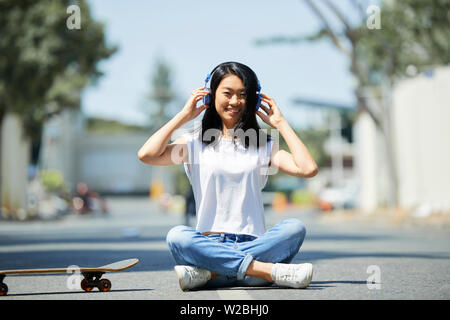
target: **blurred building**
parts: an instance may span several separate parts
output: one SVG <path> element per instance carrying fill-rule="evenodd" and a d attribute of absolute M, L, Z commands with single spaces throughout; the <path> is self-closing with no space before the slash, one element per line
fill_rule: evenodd
<path fill-rule="evenodd" d="M 79 111 L 71 110 L 66 110 L 59 115 L 52 118 L 45 126 L 43 134 L 40 156 L 40 169 L 57 169 L 62 173 L 67 184 L 73 191 L 78 182 L 85 182 L 91 190 L 106 194 L 149 194 L 150 185 L 155 179 L 162 180 L 165 192 L 173 193 L 173 179 L 169 170 L 162 172 L 159 167 L 155 167 L 143 164 L 137 157 L 137 151 L 151 135 L 144 132 L 133 132 L 106 134 L 91 133 L 86 128 L 84 115 Z"/>
<path fill-rule="evenodd" d="M 450 74 L 450 67 L 442 67 L 402 81 L 393 88 L 391 113 L 393 130 L 392 135 L 394 146 L 395 165 L 398 173 L 398 199 L 400 208 L 416 210 L 426 213 L 438 211 L 445 212 L 450 212 Z M 389 175 L 381 136 L 371 118 L 366 113 L 361 113 L 355 126 L 355 138 L 356 142 L 355 161 L 357 173 L 360 181 L 359 200 L 359 207 L 369 211 L 385 204 L 389 196 L 388 191 Z"/>

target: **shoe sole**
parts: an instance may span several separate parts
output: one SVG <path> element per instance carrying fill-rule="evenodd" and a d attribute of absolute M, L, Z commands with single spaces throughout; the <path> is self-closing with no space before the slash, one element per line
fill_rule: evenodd
<path fill-rule="evenodd" d="M 299 288 L 304 289 L 307 287 L 308 287 L 312 280 L 314 268 L 312 264 L 308 263 L 307 265 L 309 266 L 308 277 L 307 275 L 306 283 Z"/>

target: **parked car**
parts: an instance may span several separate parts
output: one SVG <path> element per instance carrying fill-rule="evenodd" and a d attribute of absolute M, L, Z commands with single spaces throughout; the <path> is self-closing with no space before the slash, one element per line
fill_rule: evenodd
<path fill-rule="evenodd" d="M 325 188 L 318 193 L 318 205 L 320 209 L 324 211 L 328 211 L 334 209 L 348 209 L 355 208 L 356 204 L 358 188 L 356 181 L 352 180 L 347 180 L 339 185 L 328 187 Z"/>

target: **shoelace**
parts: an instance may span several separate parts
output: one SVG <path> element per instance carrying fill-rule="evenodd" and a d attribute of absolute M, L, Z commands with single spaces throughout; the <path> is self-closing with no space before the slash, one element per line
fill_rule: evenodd
<path fill-rule="evenodd" d="M 197 280 L 207 280 L 207 276 L 206 272 L 202 272 L 197 268 L 187 268 L 186 270 L 189 276 L 191 281 L 194 279 Z"/>

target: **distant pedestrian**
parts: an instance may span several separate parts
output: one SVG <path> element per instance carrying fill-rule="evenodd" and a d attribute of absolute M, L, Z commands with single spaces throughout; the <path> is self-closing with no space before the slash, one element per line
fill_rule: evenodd
<path fill-rule="evenodd" d="M 90 191 L 88 185 L 83 182 L 78 182 L 76 188 L 76 193 L 73 200 L 75 210 L 80 213 L 83 214 L 89 213 L 95 211 L 100 211 L 105 214 L 109 213 L 108 212 L 108 207 L 105 199 L 99 195 L 100 194 L 94 191 Z"/>
<path fill-rule="evenodd" d="M 261 88 L 256 75 L 249 67 L 237 62 L 227 62 L 219 65 L 207 76 L 204 87 L 192 91 L 183 109 L 148 139 L 138 152 L 139 160 L 151 165 L 162 165 L 183 164 L 192 187 L 196 205 L 197 223 L 195 229 L 188 226 L 178 226 L 171 229 L 167 236 L 168 245 L 177 265 L 175 269 L 182 290 L 197 289 L 206 286 L 250 286 L 273 283 L 294 288 L 305 288 L 311 282 L 313 271 L 312 264 L 289 264 L 302 245 L 306 233 L 304 224 L 296 219 L 286 219 L 269 230 L 265 229 L 262 191 L 267 181 L 269 167 L 277 168 L 287 174 L 299 177 L 313 177 L 317 172 L 317 165 L 308 150 L 286 121 L 274 99 L 260 92 Z M 258 126 L 256 115 L 266 123 L 279 132 L 287 143 L 290 152 L 272 147 L 276 142 Z M 168 144 L 174 131 L 195 118 L 205 109 L 201 127 L 178 138 L 173 143 Z M 203 105 L 197 108 L 197 103 L 203 99 Z M 208 91 L 206 86 L 210 79 L 211 85 Z"/>

